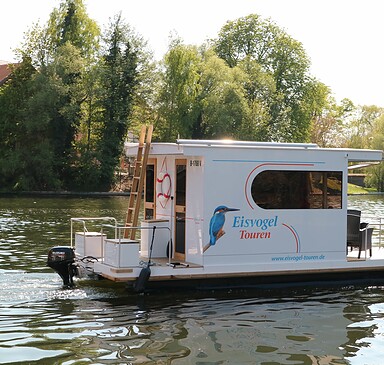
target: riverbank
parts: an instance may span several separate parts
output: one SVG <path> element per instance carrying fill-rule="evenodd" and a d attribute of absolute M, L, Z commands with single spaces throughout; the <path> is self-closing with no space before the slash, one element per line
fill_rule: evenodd
<path fill-rule="evenodd" d="M 50 196 L 87 196 L 91 197 L 116 196 L 127 196 L 131 195 L 129 190 L 120 191 L 112 190 L 105 192 L 87 192 L 65 191 L 29 191 L 7 192 L 0 192 L 0 196 L 45 196 L 43 195 Z M 379 195 L 384 194 L 384 192 L 378 192 L 373 188 L 368 188 L 348 183 L 348 195 L 375 195 L 375 194 Z"/>
<path fill-rule="evenodd" d="M 348 195 L 353 195 L 372 194 L 382 194 L 381 192 L 377 192 L 374 188 L 370 188 L 364 187 L 361 186 L 348 183 Z"/>
<path fill-rule="evenodd" d="M 92 197 L 115 196 L 129 196 L 130 192 L 117 191 L 101 192 L 84 192 L 62 191 L 32 191 L 28 192 L 26 191 L 24 192 L 0 192 L 0 196 L 49 196 L 53 197 L 58 196 L 83 196 L 88 197 L 86 196 Z"/>

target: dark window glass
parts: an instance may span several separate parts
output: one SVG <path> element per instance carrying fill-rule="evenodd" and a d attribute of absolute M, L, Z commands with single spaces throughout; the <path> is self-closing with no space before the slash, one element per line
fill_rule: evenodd
<path fill-rule="evenodd" d="M 252 197 L 255 203 L 260 207 L 266 209 L 342 209 L 342 172 L 336 171 L 329 172 L 317 171 L 288 171 L 268 170 L 262 172 L 255 177 L 252 183 Z"/>
<path fill-rule="evenodd" d="M 177 253 L 185 254 L 185 213 L 176 213 L 176 246 L 175 248 Z"/>
<path fill-rule="evenodd" d="M 177 177 L 176 186 L 176 205 L 186 206 L 186 166 L 184 165 L 176 165 L 176 172 L 177 174 L 176 179 Z"/>
<path fill-rule="evenodd" d="M 146 169 L 145 188 L 145 201 L 153 203 L 155 198 L 155 182 L 154 169 L 154 165 L 152 164 L 148 164 Z"/>

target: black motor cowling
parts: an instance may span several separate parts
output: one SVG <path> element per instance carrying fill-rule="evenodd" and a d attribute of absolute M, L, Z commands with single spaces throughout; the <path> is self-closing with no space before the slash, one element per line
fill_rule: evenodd
<path fill-rule="evenodd" d="M 64 286 L 71 287 L 73 286 L 73 276 L 75 276 L 77 272 L 75 264 L 75 253 L 73 247 L 63 246 L 57 246 L 50 249 L 48 253 L 47 265 L 57 272 L 59 274 L 63 281 Z"/>

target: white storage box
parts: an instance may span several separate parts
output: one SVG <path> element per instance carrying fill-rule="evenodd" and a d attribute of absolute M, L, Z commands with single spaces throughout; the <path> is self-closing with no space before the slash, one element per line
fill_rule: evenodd
<path fill-rule="evenodd" d="M 75 232 L 75 253 L 83 257 L 88 256 L 98 258 L 102 258 L 102 252 L 103 242 L 106 237 L 106 235 L 99 232 Z"/>
<path fill-rule="evenodd" d="M 104 247 L 104 263 L 111 266 L 116 267 L 131 267 L 139 265 L 139 242 L 135 240 L 125 239 L 106 239 Z"/>
<path fill-rule="evenodd" d="M 169 226 L 169 220 L 153 220 L 148 220 L 142 221 L 141 225 L 143 228 L 141 231 L 141 255 L 144 257 L 149 257 L 150 249 L 152 240 L 153 228 L 155 225 L 156 227 L 154 239 L 152 251 L 152 258 L 163 258 L 167 257 L 167 246 L 170 239 L 170 232 L 168 228 Z"/>

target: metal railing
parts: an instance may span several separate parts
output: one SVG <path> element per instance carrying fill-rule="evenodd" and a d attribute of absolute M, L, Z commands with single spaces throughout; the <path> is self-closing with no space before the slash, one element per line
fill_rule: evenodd
<path fill-rule="evenodd" d="M 79 233 L 84 236 L 84 251 L 86 246 L 87 234 L 95 232 L 99 236 L 100 234 L 101 258 L 103 261 L 105 257 L 105 248 L 106 240 L 111 239 L 115 239 L 118 246 L 118 261 L 119 265 L 117 267 L 121 268 L 120 261 L 122 244 L 137 241 L 139 244 L 139 240 L 129 240 L 124 237 L 126 230 L 137 230 L 140 234 L 142 236 L 141 232 L 145 230 L 152 230 L 154 235 L 155 235 L 155 231 L 167 229 L 167 242 L 170 246 L 164 251 L 164 258 L 166 255 L 166 251 L 168 250 L 168 262 L 170 265 L 172 258 L 172 246 L 171 231 L 170 227 L 164 226 L 156 226 L 155 224 L 151 226 L 140 226 L 134 227 L 122 225 L 118 225 L 117 220 L 113 217 L 105 216 L 107 217 L 78 217 L 70 219 L 70 236 L 70 244 L 72 248 L 76 245 L 76 241 L 74 241 L 75 235 Z M 148 237 L 147 241 L 148 256 L 148 260 L 150 260 L 152 251 L 152 246 L 155 236 L 149 236 Z M 144 245 L 141 238 L 140 248 L 143 249 Z M 76 225 L 80 226 L 77 229 Z"/>
<path fill-rule="evenodd" d="M 75 223 L 80 223 L 82 226 L 82 228 L 84 236 L 86 236 L 86 233 L 89 232 L 87 226 L 86 227 L 86 222 L 91 223 L 89 222 L 104 221 L 113 221 L 115 230 L 115 237 L 117 237 L 117 220 L 113 217 L 82 217 L 78 218 L 71 218 L 70 223 L 71 221 L 70 242 L 71 247 L 74 247 L 73 240 L 75 232 L 74 227 Z M 103 237 L 101 233 L 101 240 L 102 238 Z"/>

